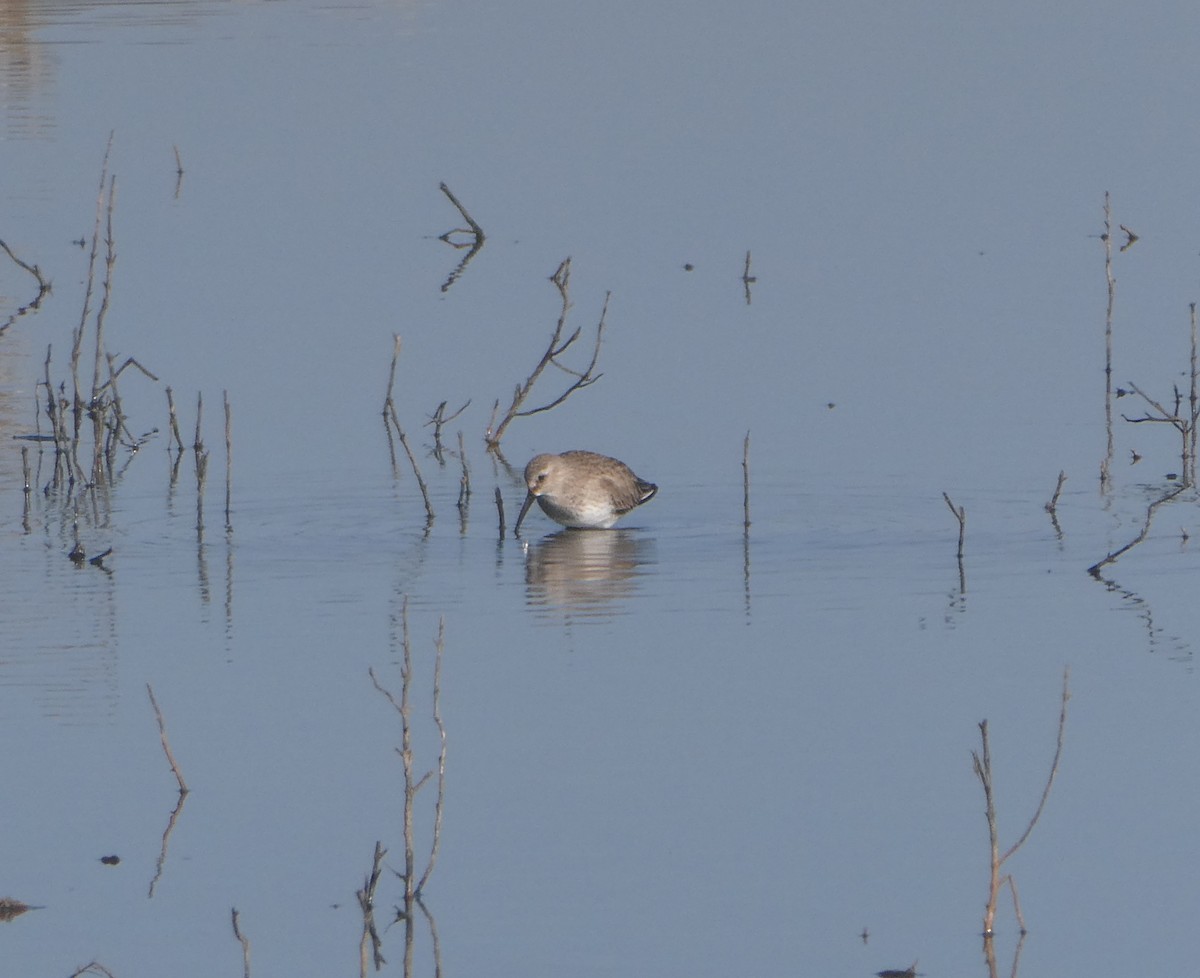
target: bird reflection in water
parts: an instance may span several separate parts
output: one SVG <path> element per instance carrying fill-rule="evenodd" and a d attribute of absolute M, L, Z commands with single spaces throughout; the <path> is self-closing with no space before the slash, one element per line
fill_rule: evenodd
<path fill-rule="evenodd" d="M 567 529 L 530 543 L 526 551 L 526 579 L 528 604 L 535 607 L 555 607 L 592 617 L 607 617 L 622 613 L 620 603 L 636 592 L 638 579 L 646 566 L 655 563 L 653 539 L 629 530 L 587 531 Z"/>

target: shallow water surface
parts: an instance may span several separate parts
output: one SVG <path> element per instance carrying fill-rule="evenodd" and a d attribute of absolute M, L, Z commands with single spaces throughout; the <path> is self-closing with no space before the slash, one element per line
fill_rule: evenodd
<path fill-rule="evenodd" d="M 983 794 L 970 761 L 988 719 L 1002 847 L 1016 841 L 1037 805 L 1054 755 L 1064 669 L 1070 668 L 1065 746 L 1044 813 L 1011 862 L 1029 932 L 1019 951 L 1023 973 L 1184 972 L 1196 874 L 1187 857 L 1197 801 L 1195 491 L 1160 505 L 1144 541 L 1091 576 L 1086 569 L 1139 536 L 1150 505 L 1178 485 L 1178 438 L 1168 425 L 1128 424 L 1146 405 L 1116 399 L 1105 489 L 1103 190 L 1141 239 L 1116 252 L 1115 372 L 1164 398 L 1186 378 L 1191 226 L 1178 217 L 1193 174 L 1189 101 L 1192 61 L 1161 56 L 1178 29 L 1125 24 L 1122 79 L 1083 84 L 1112 27 L 1018 5 L 992 17 L 956 9 L 793 12 L 769 3 L 690 10 L 411 3 L 39 3 L 3 8 L 0 239 L 53 282 L 34 310 L 34 275 L 0 256 L 0 481 L 0 700 L 7 896 L 39 907 L 4 923 L 9 971 L 54 977 L 97 961 L 115 975 L 206 976 L 242 965 L 230 910 L 253 948 L 253 972 L 358 974 L 364 918 L 357 899 L 378 841 L 389 850 L 374 904 L 388 970 L 405 968 L 402 896 L 404 793 L 399 697 L 407 633 L 414 777 L 436 768 L 445 724 L 447 776 L 437 858 L 415 927 L 411 971 L 526 975 L 878 973 L 987 974 L 978 936 L 989 878 Z M 128 435 L 101 487 L 55 483 L 43 377 L 70 396 L 72 331 L 85 322 L 79 376 L 90 393 L 108 212 L 105 208 L 88 316 L 82 315 L 103 158 L 115 249 L 104 335 L 120 375 Z M 661 492 L 610 531 L 564 531 L 534 509 L 517 537 L 498 534 L 497 489 L 510 527 L 524 494 L 519 471 L 534 453 L 576 448 L 620 456 Z M 597 380 L 549 411 L 516 419 L 493 454 L 483 434 L 543 353 L 564 304 L 549 276 L 571 256 L 566 332 L 581 339 L 544 373 L 527 407 L 548 403 L 584 369 L 603 320 Z M 1185 135 L 1146 178 L 1147 98 Z M 395 334 L 402 338 L 392 394 L 434 511 L 382 416 Z M 417 873 L 432 841 L 436 779 L 415 804 Z M 1095 147 L 1095 112 L 1126 124 L 1121 159 Z M 1006 974 L 1017 942 L 1011 905 L 1001 902 L 996 950 Z M 465 265 L 464 221 L 442 181 L 487 234 Z M 181 801 L 146 687 L 152 688 L 188 795 Z M 172 388 L 184 452 L 173 451 L 165 388 Z M 965 554 L 956 558 L 958 526 L 942 495 L 966 510 Z M 225 396 L 230 404 L 230 510 L 226 514 Z M 745 526 L 743 444 L 749 430 L 750 526 Z M 208 469 L 201 489 L 194 446 L 197 415 Z M 1053 516 L 1045 508 L 1060 469 L 1069 475 Z M 1150 63 L 1171 74 L 1161 87 L 1135 69 Z M 437 437 L 430 416 L 463 410 Z"/>

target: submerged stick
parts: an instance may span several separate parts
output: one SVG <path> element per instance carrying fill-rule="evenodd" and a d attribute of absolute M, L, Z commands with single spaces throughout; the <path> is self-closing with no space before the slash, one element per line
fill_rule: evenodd
<path fill-rule="evenodd" d="M 498 485 L 495 489 L 495 500 L 498 512 L 499 520 L 499 539 L 503 540 L 505 538 L 506 530 L 505 513 L 503 495 Z"/>

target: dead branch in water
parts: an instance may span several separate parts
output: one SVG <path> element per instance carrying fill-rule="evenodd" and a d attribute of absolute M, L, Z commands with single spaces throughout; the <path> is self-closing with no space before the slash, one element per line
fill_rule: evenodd
<path fill-rule="evenodd" d="M 982 784 L 985 796 L 990 852 L 990 871 L 989 894 L 983 922 L 983 934 L 987 942 L 993 936 L 997 899 L 1003 886 L 1008 885 L 1012 894 L 1016 913 L 1022 934 L 1026 932 L 1015 885 L 1010 874 L 1001 875 L 1000 870 L 1004 863 L 1020 849 L 1030 836 L 1044 809 L 1058 770 L 1063 746 L 1069 696 L 1069 668 L 1064 671 L 1056 747 L 1049 774 L 1037 807 L 1020 838 L 1001 855 L 999 845 L 993 776 L 987 720 L 980 721 L 982 754 L 972 751 L 973 767 Z"/>
<path fill-rule="evenodd" d="M 232 419 L 231 406 L 227 389 L 223 393 L 224 403 L 225 423 L 226 471 L 225 496 L 225 519 L 227 532 L 232 530 L 231 517 L 232 462 L 232 453 L 231 430 Z"/>
<path fill-rule="evenodd" d="M 749 499 L 750 495 L 750 475 L 749 464 L 750 442 L 750 431 L 748 430 L 744 440 L 742 465 L 743 469 L 744 507 L 744 532 L 748 535 L 751 524 Z"/>
<path fill-rule="evenodd" d="M 566 340 L 562 338 L 571 305 L 569 291 L 571 260 L 568 256 L 560 265 L 551 279 L 559 293 L 561 304 L 560 313 L 549 343 L 536 366 L 523 383 L 516 386 L 511 404 L 498 425 L 494 424 L 500 401 L 495 402 L 492 418 L 484 437 L 490 450 L 498 450 L 502 438 L 509 425 L 518 417 L 525 417 L 547 411 L 562 403 L 573 393 L 596 382 L 604 375 L 593 372 L 598 362 L 611 292 L 606 294 L 596 333 L 592 355 L 587 367 L 581 372 L 566 366 L 558 360 L 580 337 L 582 328 L 577 328 Z M 522 410 L 522 406 L 544 370 L 551 364 L 575 378 L 560 395 L 540 407 Z"/>
<path fill-rule="evenodd" d="M 1188 487 L 1180 485 L 1149 504 L 1141 531 L 1128 543 L 1117 550 L 1109 553 L 1106 557 L 1091 566 L 1086 570 L 1094 577 L 1099 577 L 1099 571 L 1104 567 L 1113 563 L 1123 555 L 1144 541 L 1148 536 L 1156 510 L 1183 492 Z"/>
<path fill-rule="evenodd" d="M 1107 302 L 1105 322 L 1105 396 L 1106 452 L 1101 464 L 1100 479 L 1101 492 L 1106 492 L 1110 485 L 1110 470 L 1115 451 L 1112 402 L 1113 398 L 1112 378 L 1113 346 L 1113 316 L 1115 303 L 1116 281 L 1113 272 L 1111 203 L 1110 194 L 1106 190 L 1104 198 L 1104 231 L 1101 237 L 1104 245 L 1105 253 L 1105 274 L 1107 286 Z"/>
<path fill-rule="evenodd" d="M 950 510 L 954 515 L 958 523 L 959 531 L 957 553 L 957 557 L 961 561 L 964 555 L 965 531 L 966 516 L 965 511 L 965 507 L 957 507 L 951 500 L 947 493 L 943 492 L 943 497 Z"/>
<path fill-rule="evenodd" d="M 498 485 L 495 489 L 495 500 L 498 512 L 499 526 L 499 539 L 503 540 L 505 536 L 506 532 L 505 510 L 504 506 L 503 495 Z"/>
<path fill-rule="evenodd" d="M 38 265 L 30 265 L 19 258 L 6 242 L 0 239 L 0 247 L 16 265 L 33 276 L 38 285 L 38 293 L 33 299 L 17 308 L 0 327 L 0 337 L 20 318 L 30 312 L 38 311 L 42 301 L 51 291 L 51 284 L 44 278 Z"/>
<path fill-rule="evenodd" d="M 150 701 L 154 710 L 164 753 L 177 780 L 180 794 L 185 796 L 189 791 L 170 747 L 166 731 L 164 718 L 155 698 L 151 685 L 147 683 L 147 689 Z"/>
<path fill-rule="evenodd" d="M 747 250 L 745 258 L 743 274 L 741 278 L 744 289 L 745 302 L 748 306 L 752 303 L 751 286 L 757 282 L 756 276 L 751 276 L 751 251 Z"/>
<path fill-rule="evenodd" d="M 443 181 L 439 188 L 457 209 L 468 225 L 470 229 L 456 228 L 439 235 L 439 240 L 457 249 L 470 248 L 440 288 L 445 293 L 463 273 L 469 263 L 481 249 L 485 240 L 485 235 L 483 230 Z M 456 240 L 455 235 L 467 235 L 468 240 L 464 241 Z"/>
<path fill-rule="evenodd" d="M 399 422 L 394 403 L 393 392 L 397 364 L 402 345 L 400 334 L 394 334 L 394 345 L 383 411 L 385 426 L 390 438 L 391 429 L 388 425 L 390 421 L 407 456 L 421 492 L 427 515 L 427 527 L 432 524 L 435 517 L 427 488 L 414 455 L 408 443 L 406 435 Z M 393 454 L 393 468 L 395 463 Z"/>
<path fill-rule="evenodd" d="M 446 729 L 440 712 L 441 666 L 444 647 L 444 619 L 440 620 L 436 639 L 433 687 L 433 718 L 440 740 L 436 773 L 437 789 L 431 845 L 424 870 L 417 876 L 415 845 L 415 801 L 418 793 L 434 776 L 433 769 L 416 778 L 414 771 L 410 693 L 412 678 L 412 657 L 408 618 L 408 598 L 404 597 L 400 614 L 401 689 L 398 697 L 382 685 L 371 667 L 368 672 L 375 689 L 385 697 L 401 719 L 401 744 L 396 750 L 402 762 L 404 801 L 403 808 L 404 870 L 399 874 L 404 883 L 404 902 L 400 915 L 406 922 L 406 951 L 411 949 L 413 909 L 420 902 L 423 889 L 435 867 L 440 846 L 445 793 L 446 749 Z M 374 943 L 376 960 L 381 958 L 373 917 L 374 894 L 383 853 L 381 845 L 377 842 L 375 864 L 366 884 L 358 895 L 364 915 L 364 931 L 362 957 L 365 964 L 368 937 Z"/>
<path fill-rule="evenodd" d="M 468 399 L 460 408 L 450 415 L 445 415 L 447 401 L 441 402 L 426 422 L 426 426 L 432 425 L 434 429 L 434 455 L 439 463 L 444 463 L 444 448 L 441 438 L 442 429 L 445 424 L 458 418 L 470 404 L 472 400 Z"/>
<path fill-rule="evenodd" d="M 371 947 L 375 971 L 380 970 L 386 963 L 382 953 L 382 943 L 374 917 L 375 896 L 379 880 L 382 874 L 383 860 L 387 852 L 383 847 L 381 842 L 376 840 L 372 868 L 367 877 L 362 888 L 355 893 L 363 916 L 363 932 L 360 944 L 360 978 L 366 978 L 369 968 L 367 957 L 368 946 Z"/>
<path fill-rule="evenodd" d="M 1057 484 L 1051 499 L 1045 504 L 1044 509 L 1053 517 L 1056 513 L 1057 506 L 1060 498 L 1063 487 L 1067 478 L 1065 471 L 1061 470 L 1058 476 Z"/>
<path fill-rule="evenodd" d="M 243 956 L 244 978 L 250 978 L 251 974 L 250 965 L 250 941 L 242 934 L 239 924 L 239 913 L 236 908 L 231 908 L 232 929 L 235 937 L 241 945 Z"/>

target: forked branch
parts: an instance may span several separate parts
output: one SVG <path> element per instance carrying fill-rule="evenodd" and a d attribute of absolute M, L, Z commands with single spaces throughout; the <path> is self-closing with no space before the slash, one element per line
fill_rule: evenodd
<path fill-rule="evenodd" d="M 580 371 L 568 367 L 558 359 L 580 338 L 582 328 L 577 328 L 564 339 L 567 319 L 571 304 L 569 294 L 571 258 L 564 260 L 551 278 L 560 295 L 561 305 L 560 313 L 549 343 L 536 366 L 523 383 L 516 385 L 511 403 L 500 422 L 496 424 L 496 415 L 499 409 L 499 399 L 494 405 L 492 418 L 484 437 L 490 450 L 497 450 L 504 433 L 513 420 L 547 411 L 559 405 L 575 392 L 593 384 L 603 375 L 595 372 L 600 353 L 608 306 L 611 293 L 607 292 L 596 332 L 592 355 L 585 369 Z M 539 407 L 526 409 L 523 406 L 546 367 L 552 365 L 574 378 L 561 394 Z"/>
<path fill-rule="evenodd" d="M 1002 888 L 1007 882 L 1012 892 L 1021 933 L 1025 931 L 1017 897 L 1017 890 L 1010 874 L 1000 875 L 1003 864 L 1021 848 L 1030 836 L 1044 809 L 1057 773 L 1063 748 L 1069 691 L 1069 668 L 1064 673 L 1056 747 L 1049 774 L 1037 807 L 1021 836 L 1002 855 L 999 850 L 999 842 L 987 719 L 980 722 L 982 753 L 972 751 L 973 768 L 983 787 L 990 848 L 990 883 L 983 924 L 984 939 L 990 939 L 993 932 L 997 901 Z"/>

